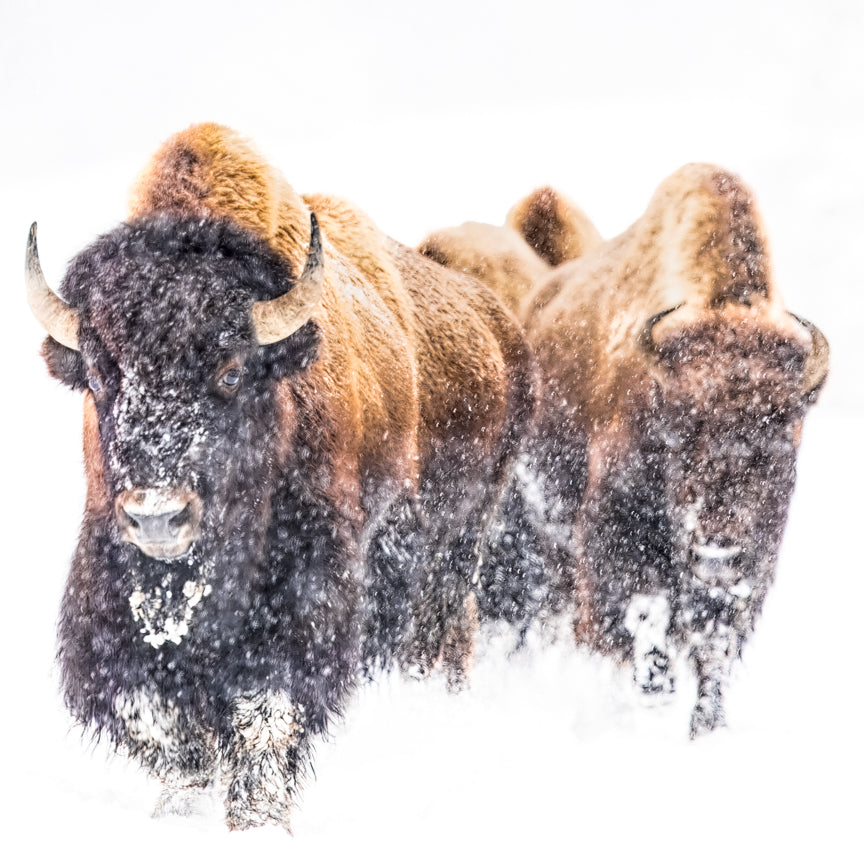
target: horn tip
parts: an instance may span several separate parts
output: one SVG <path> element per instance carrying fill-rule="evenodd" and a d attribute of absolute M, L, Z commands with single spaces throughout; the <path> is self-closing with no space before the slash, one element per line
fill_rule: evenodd
<path fill-rule="evenodd" d="M 310 232 L 309 253 L 308 263 L 315 265 L 319 264 L 323 257 L 323 251 L 318 219 L 314 211 L 310 212 L 310 224 L 311 228 Z"/>
<path fill-rule="evenodd" d="M 26 251 L 26 256 L 25 265 L 27 273 L 39 267 L 38 260 L 37 231 L 37 224 L 34 220 L 29 230 Z"/>

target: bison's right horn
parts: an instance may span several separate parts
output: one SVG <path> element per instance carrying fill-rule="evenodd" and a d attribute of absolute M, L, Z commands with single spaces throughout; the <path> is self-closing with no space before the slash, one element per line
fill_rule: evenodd
<path fill-rule="evenodd" d="M 822 332 L 813 324 L 805 319 L 790 313 L 810 334 L 812 341 L 812 349 L 805 363 L 803 374 L 803 393 L 809 394 L 817 390 L 825 380 L 829 370 L 829 359 L 830 353 L 828 341 Z"/>
<path fill-rule="evenodd" d="M 74 350 L 79 350 L 78 339 L 79 320 L 77 311 L 74 307 L 67 304 L 50 289 L 44 276 L 39 260 L 36 236 L 37 226 L 34 221 L 30 229 L 27 245 L 25 267 L 25 278 L 29 305 L 35 317 L 52 338 L 63 345 Z"/>
<path fill-rule="evenodd" d="M 645 353 L 655 358 L 658 356 L 658 350 L 653 338 L 653 328 L 660 320 L 681 308 L 684 304 L 682 303 L 654 315 L 649 318 L 640 334 L 638 338 L 638 345 Z"/>
<path fill-rule="evenodd" d="M 291 290 L 272 300 L 255 302 L 252 311 L 253 324 L 256 338 L 260 345 L 270 344 L 283 340 L 295 332 L 309 320 L 321 298 L 324 275 L 324 259 L 317 217 L 313 212 L 310 217 L 311 225 L 311 232 L 307 259 L 301 277 Z"/>

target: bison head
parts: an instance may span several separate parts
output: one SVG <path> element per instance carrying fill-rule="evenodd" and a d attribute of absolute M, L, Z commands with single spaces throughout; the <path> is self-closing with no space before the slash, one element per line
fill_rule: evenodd
<path fill-rule="evenodd" d="M 666 457 L 666 477 L 670 508 L 679 537 L 678 548 L 695 579 L 706 586 L 751 591 L 750 576 L 766 576 L 772 571 L 795 478 L 795 460 L 804 414 L 824 382 L 828 369 L 828 344 L 819 330 L 809 323 L 771 307 L 729 304 L 694 314 L 685 305 L 653 317 L 647 323 L 640 342 L 648 353 L 658 390 L 660 435 Z"/>
<path fill-rule="evenodd" d="M 60 289 L 68 304 L 49 289 L 40 270 L 34 224 L 28 243 L 26 269 L 28 296 L 34 313 L 50 335 L 43 350 L 50 372 L 70 386 L 90 392 L 85 404 L 85 447 L 88 470 L 90 500 L 99 500 L 116 539 L 132 545 L 149 558 L 170 559 L 185 555 L 197 540 L 230 532 L 242 512 L 259 508 L 266 497 L 266 472 L 274 457 L 272 444 L 278 432 L 274 392 L 275 380 L 305 366 L 314 355 L 318 331 L 309 319 L 321 296 L 323 273 L 321 243 L 314 214 L 308 258 L 302 276 L 295 280 L 288 264 L 257 239 L 229 223 L 156 215 L 122 226 L 99 239 L 72 261 Z"/>

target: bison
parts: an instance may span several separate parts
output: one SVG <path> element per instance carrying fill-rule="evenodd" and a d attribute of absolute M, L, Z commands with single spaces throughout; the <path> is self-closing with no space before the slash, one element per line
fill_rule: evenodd
<path fill-rule="evenodd" d="M 826 379 L 829 362 L 828 341 L 814 325 L 786 311 L 772 276 L 764 228 L 751 193 L 738 177 L 714 165 L 687 165 L 661 184 L 643 216 L 621 235 L 605 243 L 578 210 L 552 189 L 539 190 L 513 208 L 505 227 L 449 229 L 432 235 L 419 248 L 439 262 L 483 276 L 507 248 L 515 285 L 496 287 L 504 298 L 521 291 L 517 312 L 541 367 L 540 418 L 529 461 L 520 461 L 509 497 L 512 523 L 500 530 L 517 552 L 483 573 L 483 580 L 511 604 L 510 618 L 529 618 L 566 602 L 572 609 L 577 640 L 632 663 L 636 683 L 648 694 L 673 691 L 675 655 L 685 654 L 698 681 L 698 697 L 690 719 L 691 738 L 725 724 L 723 698 L 732 664 L 753 627 L 773 578 L 795 477 L 796 455 L 804 418 Z M 525 291 L 525 276 L 540 268 L 546 271 Z M 581 250 L 575 259 L 563 261 L 572 249 Z M 537 254 L 526 259 L 526 244 Z"/>
<path fill-rule="evenodd" d="M 535 368 L 519 326 L 486 285 L 452 273 L 383 235 L 362 212 L 338 198 L 300 195 L 236 133 L 207 123 L 169 138 L 136 182 L 128 221 L 101 237 L 71 261 L 57 295 L 49 289 L 39 265 L 34 224 L 27 248 L 26 280 L 31 309 L 49 334 L 42 349 L 50 373 L 84 395 L 83 441 L 87 494 L 80 536 L 62 602 L 58 628 L 58 658 L 65 701 L 75 720 L 129 754 L 165 783 L 157 812 L 184 811 L 202 791 L 224 793 L 226 823 L 234 830 L 271 822 L 288 826 L 292 799 L 309 766 L 311 741 L 325 733 L 361 677 L 395 664 L 425 671 L 443 662 L 454 685 L 464 676 L 476 615 L 471 590 L 481 545 L 509 463 L 532 417 Z"/>

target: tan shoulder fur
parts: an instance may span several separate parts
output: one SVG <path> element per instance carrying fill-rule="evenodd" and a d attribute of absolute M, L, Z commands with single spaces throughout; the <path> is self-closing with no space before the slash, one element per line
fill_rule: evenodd
<path fill-rule="evenodd" d="M 587 408 L 587 414 L 598 422 L 611 423 L 615 415 L 630 415 L 626 395 L 645 391 L 646 366 L 637 349 L 643 328 L 651 317 L 678 307 L 652 327 L 655 342 L 707 318 L 757 317 L 779 332 L 803 338 L 795 319 L 786 314 L 771 274 L 766 235 L 751 192 L 735 174 L 712 165 L 691 164 L 674 173 L 659 186 L 643 215 L 627 231 L 578 259 L 561 266 L 539 283 L 524 311 L 523 322 L 546 370 L 555 373 L 571 392 L 561 395 Z"/>
<path fill-rule="evenodd" d="M 316 213 L 324 235 L 331 244 L 363 274 L 370 285 L 375 285 L 380 294 L 391 303 L 401 291 L 401 277 L 386 246 L 386 238 L 366 213 L 347 200 L 324 194 L 306 194 L 301 197 L 308 208 Z"/>
<path fill-rule="evenodd" d="M 269 165 L 243 137 L 229 128 L 211 122 L 192 126 L 168 139 L 159 149 L 139 176 L 130 197 L 129 216 L 135 218 L 158 212 L 171 212 L 193 217 L 230 218 L 268 242 L 279 252 L 302 269 L 310 236 L 309 212 L 302 200 L 278 170 Z"/>
<path fill-rule="evenodd" d="M 446 267 L 472 275 L 489 286 L 512 311 L 517 312 L 522 301 L 534 285 L 550 268 L 528 245 L 518 233 L 508 226 L 495 226 L 474 222 L 466 222 L 462 226 L 442 229 L 429 235 L 417 248 L 420 253 Z"/>

